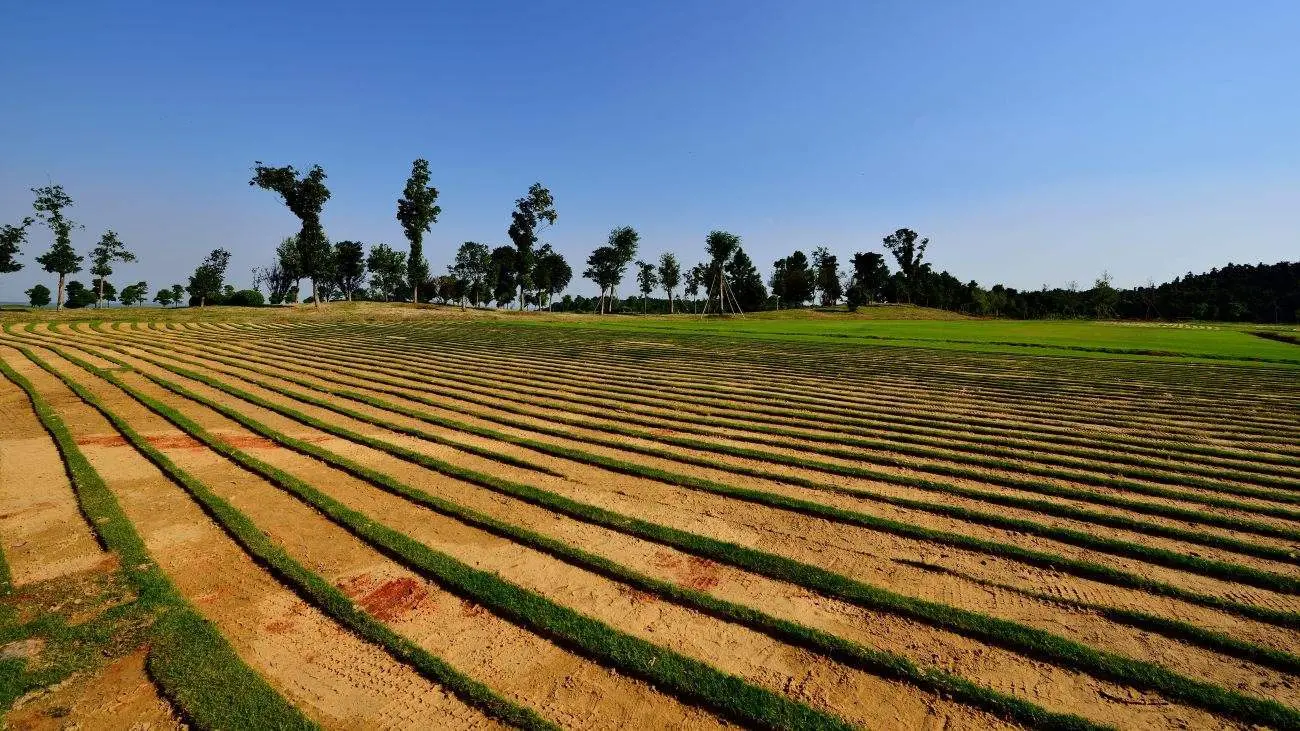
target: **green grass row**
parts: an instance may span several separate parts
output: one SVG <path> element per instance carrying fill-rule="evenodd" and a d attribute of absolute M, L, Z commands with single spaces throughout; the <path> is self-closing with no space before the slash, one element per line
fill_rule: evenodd
<path fill-rule="evenodd" d="M 995 401 L 1013 399 L 1018 415 L 1038 410 L 1059 415 L 1064 406 L 1073 419 L 1082 414 L 1091 414 L 1112 423 L 1121 415 L 1162 427 L 1167 426 L 1154 416 L 1162 413 L 1158 405 L 1146 403 L 1139 408 L 1126 408 L 1111 398 L 1105 409 L 1091 407 L 1074 400 L 1061 399 L 1060 391 L 1069 386 L 1056 383 L 1044 387 L 1050 394 L 1050 399 L 1036 399 L 1031 395 L 1037 388 L 1030 383 L 1019 381 L 1014 391 L 1006 391 L 1002 386 L 995 389 L 973 387 L 976 396 L 987 396 Z M 1209 418 L 1198 421 L 1199 429 L 1229 429 L 1217 417 L 1222 414 L 1222 407 L 1217 404 L 1214 409 L 1198 411 L 1195 406 L 1179 407 L 1164 415 L 1184 420 L 1197 414 Z M 877 381 L 883 375 L 898 369 L 914 378 L 918 375 L 912 365 L 900 366 L 884 363 L 872 363 L 872 396 L 899 391 L 897 384 Z M 1277 429 L 1295 429 L 1290 423 L 1283 419 L 1243 416 L 1242 419 L 1262 420 L 1259 426 L 1265 431 L 1247 430 L 1252 434 L 1272 435 Z M 969 401 L 972 387 L 969 377 L 964 376 L 953 385 L 965 391 L 958 396 L 946 394 L 945 399 Z M 942 371 L 927 370 L 924 375 L 927 385 L 940 391 L 945 381 Z M 818 388 L 819 392 L 836 393 L 839 389 L 836 384 L 826 382 L 829 374 L 824 370 L 820 374 L 822 381 Z M 480 343 L 508 349 L 521 347 L 520 341 Z M 1243 428 L 1240 419 L 1232 423 L 1230 431 L 1242 432 Z M 707 378 L 716 378 L 718 373 L 705 370 L 701 375 Z M 1094 391 L 1082 394 L 1091 400 L 1101 396 Z M 294 332 L 288 339 L 301 340 L 304 334 Z M 607 362 L 598 359 L 590 365 L 605 366 Z M 422 339 L 408 334 L 405 339 L 409 342 Z M 766 367 L 760 373 L 771 373 L 770 367 Z M 401 341 L 384 344 L 401 346 Z M 696 366 L 679 366 L 691 371 Z M 854 400 L 861 401 L 861 392 Z M 426 342 L 441 342 L 435 338 Z M 911 395 L 906 391 L 900 391 L 905 396 Z M 363 337 L 349 333 L 350 337 Z M 761 381 L 764 375 L 756 375 Z"/>
<path fill-rule="evenodd" d="M 1120 623 L 1156 632 L 1165 636 L 1289 672 L 1300 670 L 1300 658 L 1205 630 L 1188 624 L 1145 613 L 1082 602 L 1069 602 L 1075 606 L 1088 609 Z M 403 448 L 313 419 L 292 409 L 257 400 L 256 404 L 315 428 L 324 427 L 335 434 L 449 475 L 447 463 Z M 290 391 L 259 379 L 240 376 L 243 380 L 287 397 L 399 433 L 419 437 L 427 432 L 394 424 L 342 406 L 337 401 L 321 399 Z M 353 392 L 323 388 L 285 377 L 292 382 L 342 398 L 352 399 L 382 409 L 441 425 L 456 424 L 411 409 Z M 182 369 L 167 368 L 174 373 L 196 380 L 240 398 L 247 393 L 214 379 Z M 1008 586 L 1004 588 L 1054 603 L 1062 603 L 1061 598 Z M 490 438 L 517 439 L 507 435 L 466 425 L 477 434 Z M 166 368 L 165 364 L 144 357 L 147 362 Z M 527 440 L 518 440 L 522 444 L 527 447 Z"/>
<path fill-rule="evenodd" d="M 904 597 L 800 562 L 646 522 L 573 501 L 553 493 L 453 467 L 457 478 L 479 484 L 561 513 L 783 581 L 796 584 L 870 609 L 896 614 L 993 644 L 1072 670 L 1159 693 L 1168 698 L 1248 722 L 1273 724 L 1279 727 L 1300 728 L 1300 713 L 1275 702 L 1254 698 L 1215 685 L 1187 678 L 1157 665 L 1099 651 L 1048 632 L 940 604 Z M 256 430 L 255 421 L 248 420 L 247 426 L 272 439 L 273 429 Z M 305 450 L 316 446 L 302 441 L 299 446 Z M 186 397 L 206 401 L 192 392 Z M 165 387 L 164 379 L 152 378 Z M 176 393 L 188 391 L 177 385 Z"/>
<path fill-rule="evenodd" d="M 379 523 L 337 501 L 303 481 L 228 444 L 171 407 L 135 389 L 113 371 L 101 369 L 58 348 L 53 348 L 62 358 L 102 378 L 222 456 L 282 488 L 368 544 L 456 594 L 469 599 L 522 626 L 689 701 L 697 702 L 741 723 L 767 728 L 812 729 L 848 728 L 842 721 L 696 661 L 626 634 L 486 572 L 477 570 Z M 518 707 L 414 645 L 355 607 L 340 591 L 296 562 L 244 516 L 190 478 L 192 493 L 236 539 L 292 586 L 298 587 L 322 608 L 368 639 L 388 647 L 402 646 L 404 658 L 423 672 L 439 672 L 436 680 L 493 716 L 522 727 L 552 727 L 529 710 Z"/>
<path fill-rule="evenodd" d="M 671 428 L 676 431 L 708 436 L 716 435 L 718 429 L 728 429 L 723 437 L 768 447 L 783 447 L 832 457 L 920 471 L 932 474 L 978 480 L 1014 487 L 1025 479 L 1002 473 L 989 473 L 963 466 L 962 462 L 973 464 L 981 462 L 972 455 L 940 461 L 916 462 L 879 452 L 868 454 L 813 444 L 781 442 L 761 435 L 803 439 L 805 435 L 771 427 L 746 424 L 745 431 L 738 430 L 736 422 L 722 419 L 690 418 L 679 413 L 672 416 L 650 415 L 624 409 L 618 413 L 618 422 L 654 428 Z M 500 395 L 501 388 L 494 381 L 415 366 L 387 365 L 386 370 L 408 374 L 426 384 L 432 379 L 452 384 L 458 390 L 528 403 L 523 394 L 564 404 L 556 408 L 598 417 L 609 414 L 606 399 L 557 395 L 512 384 L 508 395 Z M 1182 492 L 1157 485 L 1088 472 L 1066 470 L 995 460 L 983 460 L 989 463 L 976 466 L 1070 481 L 1129 492 L 1181 499 L 1192 494 L 1202 501 L 1216 499 L 1212 496 Z M 1224 494 L 1263 500 L 1275 503 L 1300 505 L 1300 493 L 1219 483 L 1201 484 L 1192 487 Z M 365 359 L 333 354 L 332 359 L 354 369 L 375 369 L 377 360 L 390 362 L 395 359 L 377 354 L 375 358 Z M 1270 511 L 1282 510 L 1288 519 L 1300 519 L 1300 511 L 1271 506 L 1237 506 L 1241 509 L 1273 515 Z M 321 355 L 326 352 L 318 346 L 272 345 L 267 347 Z"/>
<path fill-rule="evenodd" d="M 144 543 L 97 472 L 82 453 L 62 420 L 26 378 L 0 360 L 0 373 L 24 391 L 42 425 L 50 435 L 62 457 L 77 500 L 102 546 L 119 557 L 122 572 L 138 593 L 137 605 L 155 615 L 146 663 L 149 674 L 187 722 L 203 729 L 250 727 L 282 729 L 314 729 L 312 724 L 242 661 L 216 628 L 183 599 L 153 560 Z M 30 350 L 21 349 L 30 358 Z"/>
<path fill-rule="evenodd" d="M 948 463 L 1015 472 L 1119 489 L 1130 489 L 1134 482 L 1109 476 L 1114 475 L 1292 504 L 1300 504 L 1300 489 L 1293 480 L 1260 478 L 1271 485 L 1296 489 L 1297 493 L 1241 486 L 1224 481 L 1135 467 L 1092 465 L 1085 469 L 1071 468 L 1047 458 L 1022 455 L 1023 462 L 985 455 L 999 450 L 988 446 L 972 452 L 907 444 L 890 440 L 800 431 L 772 425 L 777 420 L 755 418 L 737 411 L 734 419 L 700 415 L 710 411 L 668 396 L 649 398 L 611 395 L 602 389 L 577 388 L 561 380 L 533 374 L 524 379 L 508 379 L 509 368 L 493 367 L 491 380 L 426 365 L 440 360 L 436 355 L 418 358 L 395 357 L 392 353 L 403 346 L 362 348 L 351 342 L 348 352 L 365 352 L 374 357 L 368 361 L 356 358 L 357 362 L 382 362 L 397 365 L 424 378 L 437 378 L 458 388 L 488 388 L 607 410 L 612 402 L 620 406 L 618 419 L 645 426 L 658 425 L 667 418 L 676 430 L 708 435 L 724 428 L 729 438 L 765 445 L 791 448 L 837 458 L 938 472 L 950 469 Z M 672 417 L 630 408 L 636 406 L 672 410 Z M 838 445 L 884 451 L 866 454 L 823 444 Z M 894 457 L 893 453 L 942 462 L 912 462 Z M 551 384 L 546 390 L 529 385 L 534 381 Z M 752 435 L 759 434 L 793 441 L 776 441 Z M 737 423 L 744 423 L 744 433 L 737 433 Z M 726 407 L 716 407 L 711 412 L 726 412 Z M 1049 466 L 1038 466 L 1032 461 L 1040 461 Z"/>
<path fill-rule="evenodd" d="M 480 412 L 428 401 L 430 405 L 520 428 L 547 433 L 547 428 L 501 418 L 498 412 L 505 412 L 603 433 L 648 440 L 673 446 L 835 474 L 942 492 L 952 492 L 957 486 L 921 477 L 889 473 L 858 466 L 840 465 L 772 452 L 636 430 L 612 420 L 595 422 L 559 414 L 538 415 L 523 407 L 537 408 L 533 402 L 506 394 L 494 394 L 491 400 L 475 397 L 472 393 L 438 388 L 426 382 L 409 383 L 378 375 L 377 372 L 390 373 L 391 369 L 370 366 L 366 388 L 410 398 L 410 394 L 380 388 L 377 384 L 418 390 L 483 407 L 488 412 Z M 1100 504 L 1135 512 L 1200 523 L 1264 536 L 1300 541 L 1300 531 L 1257 521 L 1193 510 L 1009 476 L 981 475 L 972 478 L 1009 488 Z M 1232 500 L 1168 490 L 1154 486 L 1146 486 L 1145 492 L 1154 496 L 1237 510 L 1253 511 L 1273 517 L 1300 519 L 1300 511 L 1242 504 Z M 292 355 L 284 352 L 278 361 L 240 353 L 243 357 L 236 365 L 255 361 L 283 371 Z M 318 355 L 313 361 L 338 366 L 343 372 L 351 368 L 349 363 Z M 556 436 L 599 443 L 599 437 L 561 432 Z M 315 377 L 351 386 L 355 384 L 313 372 Z M 617 448 L 638 451 L 641 447 L 624 441 L 616 444 Z M 196 347 L 210 357 L 220 360 L 210 348 Z M 718 463 L 721 469 L 732 469 L 728 464 Z M 960 472 L 956 477 L 972 477 Z M 789 482 L 789 477 L 775 478 Z"/>
<path fill-rule="evenodd" d="M 1115 464 L 1247 481 L 1260 479 L 1267 484 L 1293 485 L 1297 477 L 1295 472 L 1281 471 L 1268 464 L 1256 465 L 1239 461 L 1224 464 L 1212 458 L 1208 464 L 1170 461 L 1167 454 L 1157 459 L 1141 452 L 1108 450 L 1074 444 L 1011 437 L 1004 433 L 992 437 L 971 432 L 968 423 L 954 422 L 946 429 L 933 427 L 933 422 L 905 423 L 899 420 L 898 404 L 881 405 L 877 392 L 863 396 L 850 407 L 831 406 L 790 392 L 771 389 L 762 397 L 747 395 L 755 391 L 753 381 L 748 378 L 719 387 L 717 373 L 688 381 L 658 375 L 646 369 L 611 367 L 608 360 L 600 367 L 600 389 L 637 396 L 651 394 L 671 402 L 669 407 L 706 415 L 721 409 L 745 415 L 744 420 L 764 423 L 792 425 L 850 436 L 891 435 L 891 440 L 955 449 L 994 448 L 993 453 L 1010 457 L 1022 457 L 1055 464 L 1094 464 L 1100 459 L 1108 468 Z M 475 363 L 496 374 L 506 372 L 569 388 L 574 382 L 552 378 L 519 366 L 519 360 L 506 357 L 532 350 L 534 344 L 456 343 L 456 364 Z M 574 362 L 547 360 L 550 367 L 580 367 Z M 803 405 L 799 408 L 773 406 L 774 402 Z M 439 348 L 447 348 L 446 341 L 434 341 Z M 680 374 L 680 365 L 673 364 L 674 375 Z M 914 398 L 905 406 L 917 406 Z M 437 360 L 436 352 L 426 357 Z M 466 357 L 467 350 L 476 354 Z"/>

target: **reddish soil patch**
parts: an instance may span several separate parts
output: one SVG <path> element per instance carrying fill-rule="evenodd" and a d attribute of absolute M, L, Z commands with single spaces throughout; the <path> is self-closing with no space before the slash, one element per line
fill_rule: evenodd
<path fill-rule="evenodd" d="M 709 560 L 694 556 L 678 557 L 662 552 L 655 552 L 654 561 L 656 566 L 673 572 L 676 576 L 678 583 L 700 591 L 705 591 L 715 588 L 721 581 L 719 565 Z"/>
<path fill-rule="evenodd" d="M 363 574 L 340 583 L 339 587 L 343 592 L 356 601 L 369 613 L 383 621 L 397 620 L 419 608 L 429 597 L 428 590 L 419 582 L 410 578 L 400 578 L 387 581 L 375 586 L 369 576 Z"/>
<path fill-rule="evenodd" d="M 461 615 L 467 617 L 477 617 L 486 614 L 487 610 L 483 607 L 469 600 L 461 599 Z"/>
<path fill-rule="evenodd" d="M 643 604 L 656 601 L 656 597 L 652 594 L 619 584 L 617 589 L 621 595 L 628 597 L 633 604 Z"/>

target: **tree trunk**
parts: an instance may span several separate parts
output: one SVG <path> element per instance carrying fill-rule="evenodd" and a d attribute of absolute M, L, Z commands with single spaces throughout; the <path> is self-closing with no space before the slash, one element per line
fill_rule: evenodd
<path fill-rule="evenodd" d="M 418 296 L 418 284 L 412 283 L 412 288 L 413 292 L 412 297 L 412 301 L 414 305 L 418 305 L 419 301 Z"/>
<path fill-rule="evenodd" d="M 203 308 L 205 305 L 206 295 L 200 295 L 200 308 Z"/>
<path fill-rule="evenodd" d="M 102 307 L 103 297 L 104 277 L 100 277 L 97 293 L 96 309 L 100 309 Z"/>
<path fill-rule="evenodd" d="M 675 313 L 674 302 L 671 290 L 669 291 L 670 315 Z"/>
<path fill-rule="evenodd" d="M 56 311 L 61 311 L 63 304 L 63 298 L 65 279 L 65 274 L 61 273 L 60 272 L 57 286 L 56 301 L 55 299 Z"/>
<path fill-rule="evenodd" d="M 312 294 L 314 306 L 318 309 L 321 305 L 317 284 L 317 280 L 314 278 L 312 278 Z"/>

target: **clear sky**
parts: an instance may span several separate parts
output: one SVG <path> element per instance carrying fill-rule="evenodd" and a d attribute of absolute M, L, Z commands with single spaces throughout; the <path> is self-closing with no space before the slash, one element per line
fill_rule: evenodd
<path fill-rule="evenodd" d="M 60 182 L 76 200 L 76 248 L 85 253 L 105 228 L 113 228 L 141 255 L 140 263 L 120 266 L 115 282 L 178 283 L 215 246 L 232 250 L 231 280 L 242 286 L 297 223 L 273 194 L 247 186 L 252 162 L 325 166 L 333 196 L 322 216 L 330 238 L 405 245 L 393 213 L 413 158 L 429 158 L 444 212 L 425 245 L 433 269 L 441 272 L 462 240 L 504 244 L 513 201 L 539 180 L 555 194 L 560 221 L 544 237 L 571 259 L 575 293 L 594 289 L 578 277 L 587 254 L 617 225 L 640 230 L 644 259 L 672 249 L 688 264 L 702 258 L 703 238 L 714 227 L 735 231 L 766 276 L 777 256 L 826 244 L 845 261 L 856 250 L 879 250 L 881 236 L 904 225 L 931 237 L 930 260 L 960 278 L 1027 288 L 1090 281 L 1106 269 L 1124 286 L 1232 262 L 1269 262 L 1300 257 L 1300 42 L 1300 2 L 1179 0 L 876 2 L 709 0 L 698 2 L 97 2 L 5 2 L 0 10 L 0 223 L 30 212 L 29 187 Z M 51 239 L 39 229 L 24 250 L 25 270 L 0 277 L 0 300 L 17 300 L 33 282 L 53 280 L 30 261 Z"/>

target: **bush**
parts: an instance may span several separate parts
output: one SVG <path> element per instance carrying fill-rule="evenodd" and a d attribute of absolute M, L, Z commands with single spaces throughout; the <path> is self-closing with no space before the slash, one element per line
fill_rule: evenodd
<path fill-rule="evenodd" d="M 238 306 L 259 307 L 265 305 L 265 299 L 261 292 L 257 290 L 246 289 L 234 292 L 229 297 L 225 297 L 220 304 L 232 306 Z"/>

